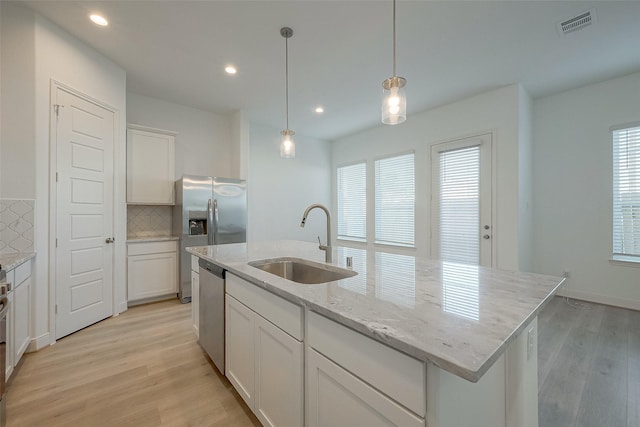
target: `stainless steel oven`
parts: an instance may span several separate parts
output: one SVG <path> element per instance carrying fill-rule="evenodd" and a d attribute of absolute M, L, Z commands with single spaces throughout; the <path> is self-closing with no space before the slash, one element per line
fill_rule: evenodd
<path fill-rule="evenodd" d="M 6 368 L 7 334 L 6 319 L 9 308 L 9 304 L 6 292 L 8 285 L 6 282 L 6 271 L 0 270 L 0 296 L 0 427 L 4 427 L 6 424 L 6 380 L 5 376 Z"/>

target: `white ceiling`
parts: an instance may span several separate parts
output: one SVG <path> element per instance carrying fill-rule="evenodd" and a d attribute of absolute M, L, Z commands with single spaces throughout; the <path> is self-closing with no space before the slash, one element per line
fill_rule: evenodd
<path fill-rule="evenodd" d="M 284 26 L 291 26 L 295 32 L 289 43 L 290 89 L 290 127 L 298 133 L 330 140 L 374 126 L 380 123 L 381 81 L 392 74 L 392 1 L 321 1 L 301 0 L 276 1 L 27 1 L 23 2 L 126 69 L 128 91 L 223 114 L 239 109 L 245 110 L 252 121 L 284 129 L 284 40 L 278 31 Z M 397 6 L 398 38 L 398 74 L 407 78 L 408 113 L 413 113 L 509 84 L 521 82 L 534 98 L 640 70 L 640 1 L 440 1 L 400 1 Z M 596 9 L 597 24 L 561 37 L 555 24 L 592 8 Z M 100 12 L 111 21 L 108 28 L 98 28 L 87 19 L 89 13 Z M 238 66 L 238 75 L 228 77 L 223 70 L 228 62 Z M 312 111 L 319 103 L 326 108 L 321 117 Z"/>

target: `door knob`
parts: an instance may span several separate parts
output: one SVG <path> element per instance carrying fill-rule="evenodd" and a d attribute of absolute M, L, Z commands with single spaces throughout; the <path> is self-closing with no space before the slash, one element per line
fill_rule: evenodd
<path fill-rule="evenodd" d="M 110 237 L 106 239 L 106 243 L 113 243 L 115 240 L 115 238 L 111 237 Z"/>
<path fill-rule="evenodd" d="M 482 236 L 484 237 L 482 238 L 486 239 L 490 239 L 490 235 L 488 234 L 486 234 Z"/>

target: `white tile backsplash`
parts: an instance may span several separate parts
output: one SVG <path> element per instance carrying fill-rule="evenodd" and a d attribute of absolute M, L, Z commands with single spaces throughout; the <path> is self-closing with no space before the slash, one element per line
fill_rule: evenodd
<path fill-rule="evenodd" d="M 156 206 L 128 205 L 127 210 L 127 238 L 146 237 L 159 237 L 170 236 L 172 232 L 172 206 Z"/>
<path fill-rule="evenodd" d="M 35 244 L 35 200 L 29 199 L 0 199 L 0 253 L 4 254 L 34 252 Z"/>

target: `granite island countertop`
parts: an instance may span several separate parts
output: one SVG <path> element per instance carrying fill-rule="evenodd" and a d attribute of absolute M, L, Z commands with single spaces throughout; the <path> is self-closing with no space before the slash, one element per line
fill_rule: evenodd
<path fill-rule="evenodd" d="M 12 269 L 35 257 L 35 252 L 28 252 L 25 253 L 0 254 L 0 269 L 7 271 Z"/>
<path fill-rule="evenodd" d="M 345 268 L 347 255 L 352 257 L 356 276 L 332 282 L 312 285 L 295 283 L 248 265 L 252 261 L 282 257 L 295 257 L 324 263 L 324 253 L 313 243 L 294 241 L 272 241 L 186 248 L 188 252 L 205 259 L 248 281 L 288 300 L 301 305 L 416 358 L 426 361 L 467 380 L 477 382 L 555 294 L 565 279 L 545 275 L 500 270 L 476 266 L 420 259 L 413 256 L 337 246 L 333 248 L 334 265 Z"/>

